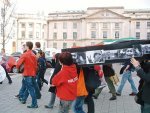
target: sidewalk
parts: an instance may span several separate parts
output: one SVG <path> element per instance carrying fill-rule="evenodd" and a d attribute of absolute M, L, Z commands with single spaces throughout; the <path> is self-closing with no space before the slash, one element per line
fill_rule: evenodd
<path fill-rule="evenodd" d="M 19 100 L 14 98 L 14 95 L 18 94 L 18 92 L 21 86 L 21 75 L 12 75 L 13 84 L 11 85 L 9 85 L 7 79 L 4 81 L 2 85 L 0 83 L 0 113 L 56 113 L 58 112 L 58 108 L 59 102 L 57 98 L 56 103 L 54 109 L 50 110 L 51 109 L 45 109 L 44 106 L 45 105 L 49 102 L 50 98 L 50 93 L 48 92 L 48 88 L 44 83 L 44 86 L 42 90 L 42 98 L 39 100 L 38 101 L 39 108 L 37 109 L 29 109 L 25 106 L 30 105 L 31 101 L 30 95 L 27 102 L 25 105 L 22 104 L 18 101 Z M 124 88 L 122 96 L 116 98 L 118 99 L 114 101 L 109 101 L 109 99 L 111 96 L 107 87 L 104 89 L 97 100 L 93 100 L 95 101 L 95 113 L 140 113 L 140 106 L 135 103 L 134 101 L 134 97 L 129 96 L 129 93 L 131 93 L 131 90 L 128 81 Z M 138 82 L 139 78 L 135 76 L 133 78 L 135 82 L 136 85 L 138 85 Z M 48 78 L 48 73 L 50 72 L 47 72 L 46 78 Z M 86 112 L 86 105 L 84 105 L 84 108 Z M 117 90 L 117 85 L 116 88 Z"/>

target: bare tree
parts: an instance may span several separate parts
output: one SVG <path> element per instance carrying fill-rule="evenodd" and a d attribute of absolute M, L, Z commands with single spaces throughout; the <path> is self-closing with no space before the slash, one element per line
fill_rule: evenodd
<path fill-rule="evenodd" d="M 12 17 L 13 11 L 14 13 L 15 3 L 14 4 L 12 0 L 0 0 L 1 4 L 2 2 L 1 7 L 1 16 L 2 20 L 1 25 L 1 29 L 2 43 L 1 43 L 4 49 L 5 47 L 5 45 L 10 38 L 10 36 L 12 32 L 14 26 L 14 22 L 10 22 L 10 21 Z"/>

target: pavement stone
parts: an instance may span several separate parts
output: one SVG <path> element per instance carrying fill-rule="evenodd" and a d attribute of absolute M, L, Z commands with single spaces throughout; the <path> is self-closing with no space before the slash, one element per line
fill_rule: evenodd
<path fill-rule="evenodd" d="M 59 101 L 58 97 L 56 100 L 55 107 L 52 109 L 48 109 L 44 108 L 44 105 L 48 104 L 48 103 L 50 99 L 50 94 L 48 91 L 48 86 L 44 84 L 44 85 L 41 92 L 42 94 L 42 98 L 38 100 L 39 109 L 28 109 L 26 106 L 31 104 L 31 99 L 29 95 L 29 97 L 26 104 L 24 105 L 20 103 L 18 99 L 14 98 L 14 95 L 18 94 L 18 92 L 21 86 L 21 81 L 22 77 L 21 74 L 11 74 L 11 79 L 12 77 L 13 82 L 10 86 L 6 78 L 3 83 L 4 84 L 0 84 L 0 113 L 57 113 L 58 111 Z M 123 90 L 122 96 L 117 97 L 117 100 L 112 101 L 108 101 L 111 96 L 107 87 L 103 89 L 98 99 L 94 100 L 95 104 L 95 113 L 140 113 L 140 106 L 138 105 L 134 102 L 134 98 L 133 96 L 129 96 L 129 92 L 130 94 L 131 92 L 130 84 L 127 82 Z M 139 79 L 133 72 L 133 78 L 135 82 L 136 86 L 138 86 L 138 83 Z M 115 67 L 116 72 L 119 76 L 118 71 L 119 73 L 120 66 L 118 63 Z M 45 77 L 47 79 L 48 79 L 50 74 L 50 70 L 47 70 Z M 84 109 L 87 113 L 87 107 L 88 106 L 84 105 Z M 119 86 L 116 86 L 116 90 L 117 88 Z M 118 77 L 121 79 L 121 76 Z M 73 113 L 72 110 L 71 113 Z"/>

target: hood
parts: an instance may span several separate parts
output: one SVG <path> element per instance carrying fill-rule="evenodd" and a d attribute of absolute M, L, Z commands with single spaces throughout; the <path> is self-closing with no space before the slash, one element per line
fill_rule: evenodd
<path fill-rule="evenodd" d="M 76 77 L 77 75 L 77 69 L 75 64 L 73 64 L 69 66 L 65 65 L 62 67 L 68 72 L 69 72 L 71 77 Z"/>

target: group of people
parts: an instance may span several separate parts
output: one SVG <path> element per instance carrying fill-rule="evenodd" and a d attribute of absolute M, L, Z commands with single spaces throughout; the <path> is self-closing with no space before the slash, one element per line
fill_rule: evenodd
<path fill-rule="evenodd" d="M 89 66 L 83 67 L 77 65 L 74 61 L 70 52 L 64 52 L 55 54 L 53 59 L 51 65 L 54 69 L 54 71 L 48 83 L 48 81 L 44 79 L 44 75 L 46 70 L 46 60 L 44 56 L 44 52 L 40 48 L 40 42 L 36 43 L 36 49 L 32 51 L 33 47 L 33 42 L 26 42 L 24 54 L 23 53 L 17 63 L 17 68 L 19 68 L 23 63 L 24 67 L 22 82 L 22 85 L 18 95 L 17 96 L 22 104 L 25 104 L 27 100 L 29 94 L 31 95 L 32 101 L 31 105 L 26 107 L 31 108 L 38 108 L 37 99 L 41 99 L 41 95 L 40 91 L 43 83 L 50 84 L 49 92 L 51 92 L 51 97 L 48 105 L 45 105 L 45 108 L 53 108 L 55 101 L 56 95 L 60 100 L 59 109 L 58 113 L 69 113 L 70 109 L 72 109 L 74 113 L 86 113 L 83 109 L 83 104 L 87 104 L 87 113 L 95 113 L 94 101 L 93 98 L 97 99 L 100 93 L 107 83 L 109 89 L 112 96 L 109 100 L 116 100 L 117 96 L 121 96 L 123 88 L 127 80 L 131 83 L 132 92 L 128 95 L 133 96 L 137 95 L 138 91 L 135 86 L 131 73 L 134 69 L 137 73 L 137 74 L 141 79 L 139 90 L 143 89 L 142 90 L 142 99 L 143 103 L 141 106 L 141 113 L 150 113 L 150 97 L 149 99 L 150 91 L 150 55 L 146 55 L 144 56 L 146 60 L 138 62 L 134 57 L 126 62 L 121 70 L 120 74 L 122 74 L 122 79 L 120 85 L 116 91 L 115 87 L 111 78 L 111 77 L 115 75 L 115 72 L 111 64 Z"/>

